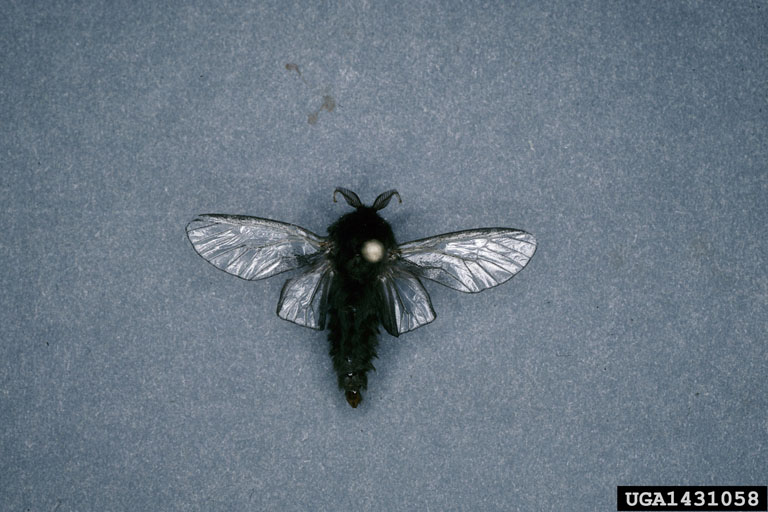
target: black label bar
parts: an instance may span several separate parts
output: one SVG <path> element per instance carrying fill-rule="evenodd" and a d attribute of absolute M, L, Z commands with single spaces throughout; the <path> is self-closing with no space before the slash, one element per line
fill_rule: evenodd
<path fill-rule="evenodd" d="M 617 486 L 617 511 L 768 511 L 768 486 Z"/>

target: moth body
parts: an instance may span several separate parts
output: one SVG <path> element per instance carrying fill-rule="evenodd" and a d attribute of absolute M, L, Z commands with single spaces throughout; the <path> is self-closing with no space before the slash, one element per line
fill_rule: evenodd
<path fill-rule="evenodd" d="M 397 244 L 390 225 L 372 207 L 360 206 L 354 211 L 343 216 L 327 228 L 332 249 L 329 256 L 334 271 L 329 290 L 327 317 L 331 355 L 339 386 L 344 390 L 348 402 L 354 409 L 362 399 L 362 390 L 367 389 L 367 372 L 374 369 L 372 361 L 376 356 L 380 321 L 381 299 L 378 282 L 388 266 L 387 254 L 396 250 Z"/>

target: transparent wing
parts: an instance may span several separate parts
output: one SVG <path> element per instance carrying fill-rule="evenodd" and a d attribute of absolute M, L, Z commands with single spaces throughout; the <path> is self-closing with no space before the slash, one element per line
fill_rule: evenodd
<path fill-rule="evenodd" d="M 426 278 L 463 292 L 474 293 L 496 286 L 508 280 L 525 267 L 536 250 L 536 240 L 532 235 L 523 231 L 504 228 L 486 228 L 450 233 L 405 243 L 400 246 L 400 260 L 405 263 L 409 271 L 420 277 Z"/>
<path fill-rule="evenodd" d="M 431 322 L 435 319 L 435 313 L 432 307 L 430 298 L 417 277 L 396 264 L 388 268 L 380 278 L 381 290 L 383 303 L 380 321 L 389 334 L 396 337 L 401 334 L 415 329 Z"/>
<path fill-rule="evenodd" d="M 266 278 L 282 272 L 313 263 L 322 251 L 324 239 L 295 225 L 266 219 L 245 216 L 212 214 L 197 216 L 186 228 L 188 237 L 196 251 L 205 259 L 218 268 L 243 279 L 254 280 Z"/>
<path fill-rule="evenodd" d="M 332 266 L 329 260 L 324 259 L 307 271 L 289 280 L 283 286 L 277 310 L 277 315 L 284 319 L 306 327 L 321 330 L 325 327 L 325 321 L 328 293 L 333 274 Z"/>

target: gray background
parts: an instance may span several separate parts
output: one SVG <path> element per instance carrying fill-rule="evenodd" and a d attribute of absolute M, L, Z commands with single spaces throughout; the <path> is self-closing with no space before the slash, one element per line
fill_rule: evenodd
<path fill-rule="evenodd" d="M 766 206 L 767 3 L 745 2 L 388 3 L 359 1 L 289 5 L 282 2 L 160 2 L 5 2 L 0 20 L 2 54 L 0 180 L 3 218 L 0 389 L 0 508 L 11 511 L 194 510 L 615 510 L 616 484 L 766 484 L 768 449 Z M 325 227 L 348 208 L 330 201 L 334 186 L 355 189 L 365 201 L 394 186 L 404 198 L 383 211 L 401 241 L 472 227 L 508 225 L 535 233 L 541 245 L 527 270 L 505 285 L 475 296 L 427 283 L 439 318 L 433 324 L 397 339 L 382 334 L 380 356 L 362 407 L 352 410 L 336 387 L 324 334 L 283 322 L 274 313 L 284 275 L 252 284 L 220 272 L 195 255 L 183 227 L 198 212 L 240 213 L 284 220 L 325 235 Z"/>

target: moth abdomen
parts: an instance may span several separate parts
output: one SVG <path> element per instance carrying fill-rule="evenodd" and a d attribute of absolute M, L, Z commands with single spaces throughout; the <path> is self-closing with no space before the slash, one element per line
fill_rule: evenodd
<path fill-rule="evenodd" d="M 357 407 L 362 399 L 362 391 L 367 388 L 368 372 L 375 369 L 372 362 L 376 355 L 378 340 L 378 317 L 376 293 L 375 289 L 362 283 L 346 280 L 342 277 L 336 277 L 333 282 L 329 294 L 328 323 L 330 352 L 340 388 L 344 390 L 348 403 L 353 407 Z"/>

